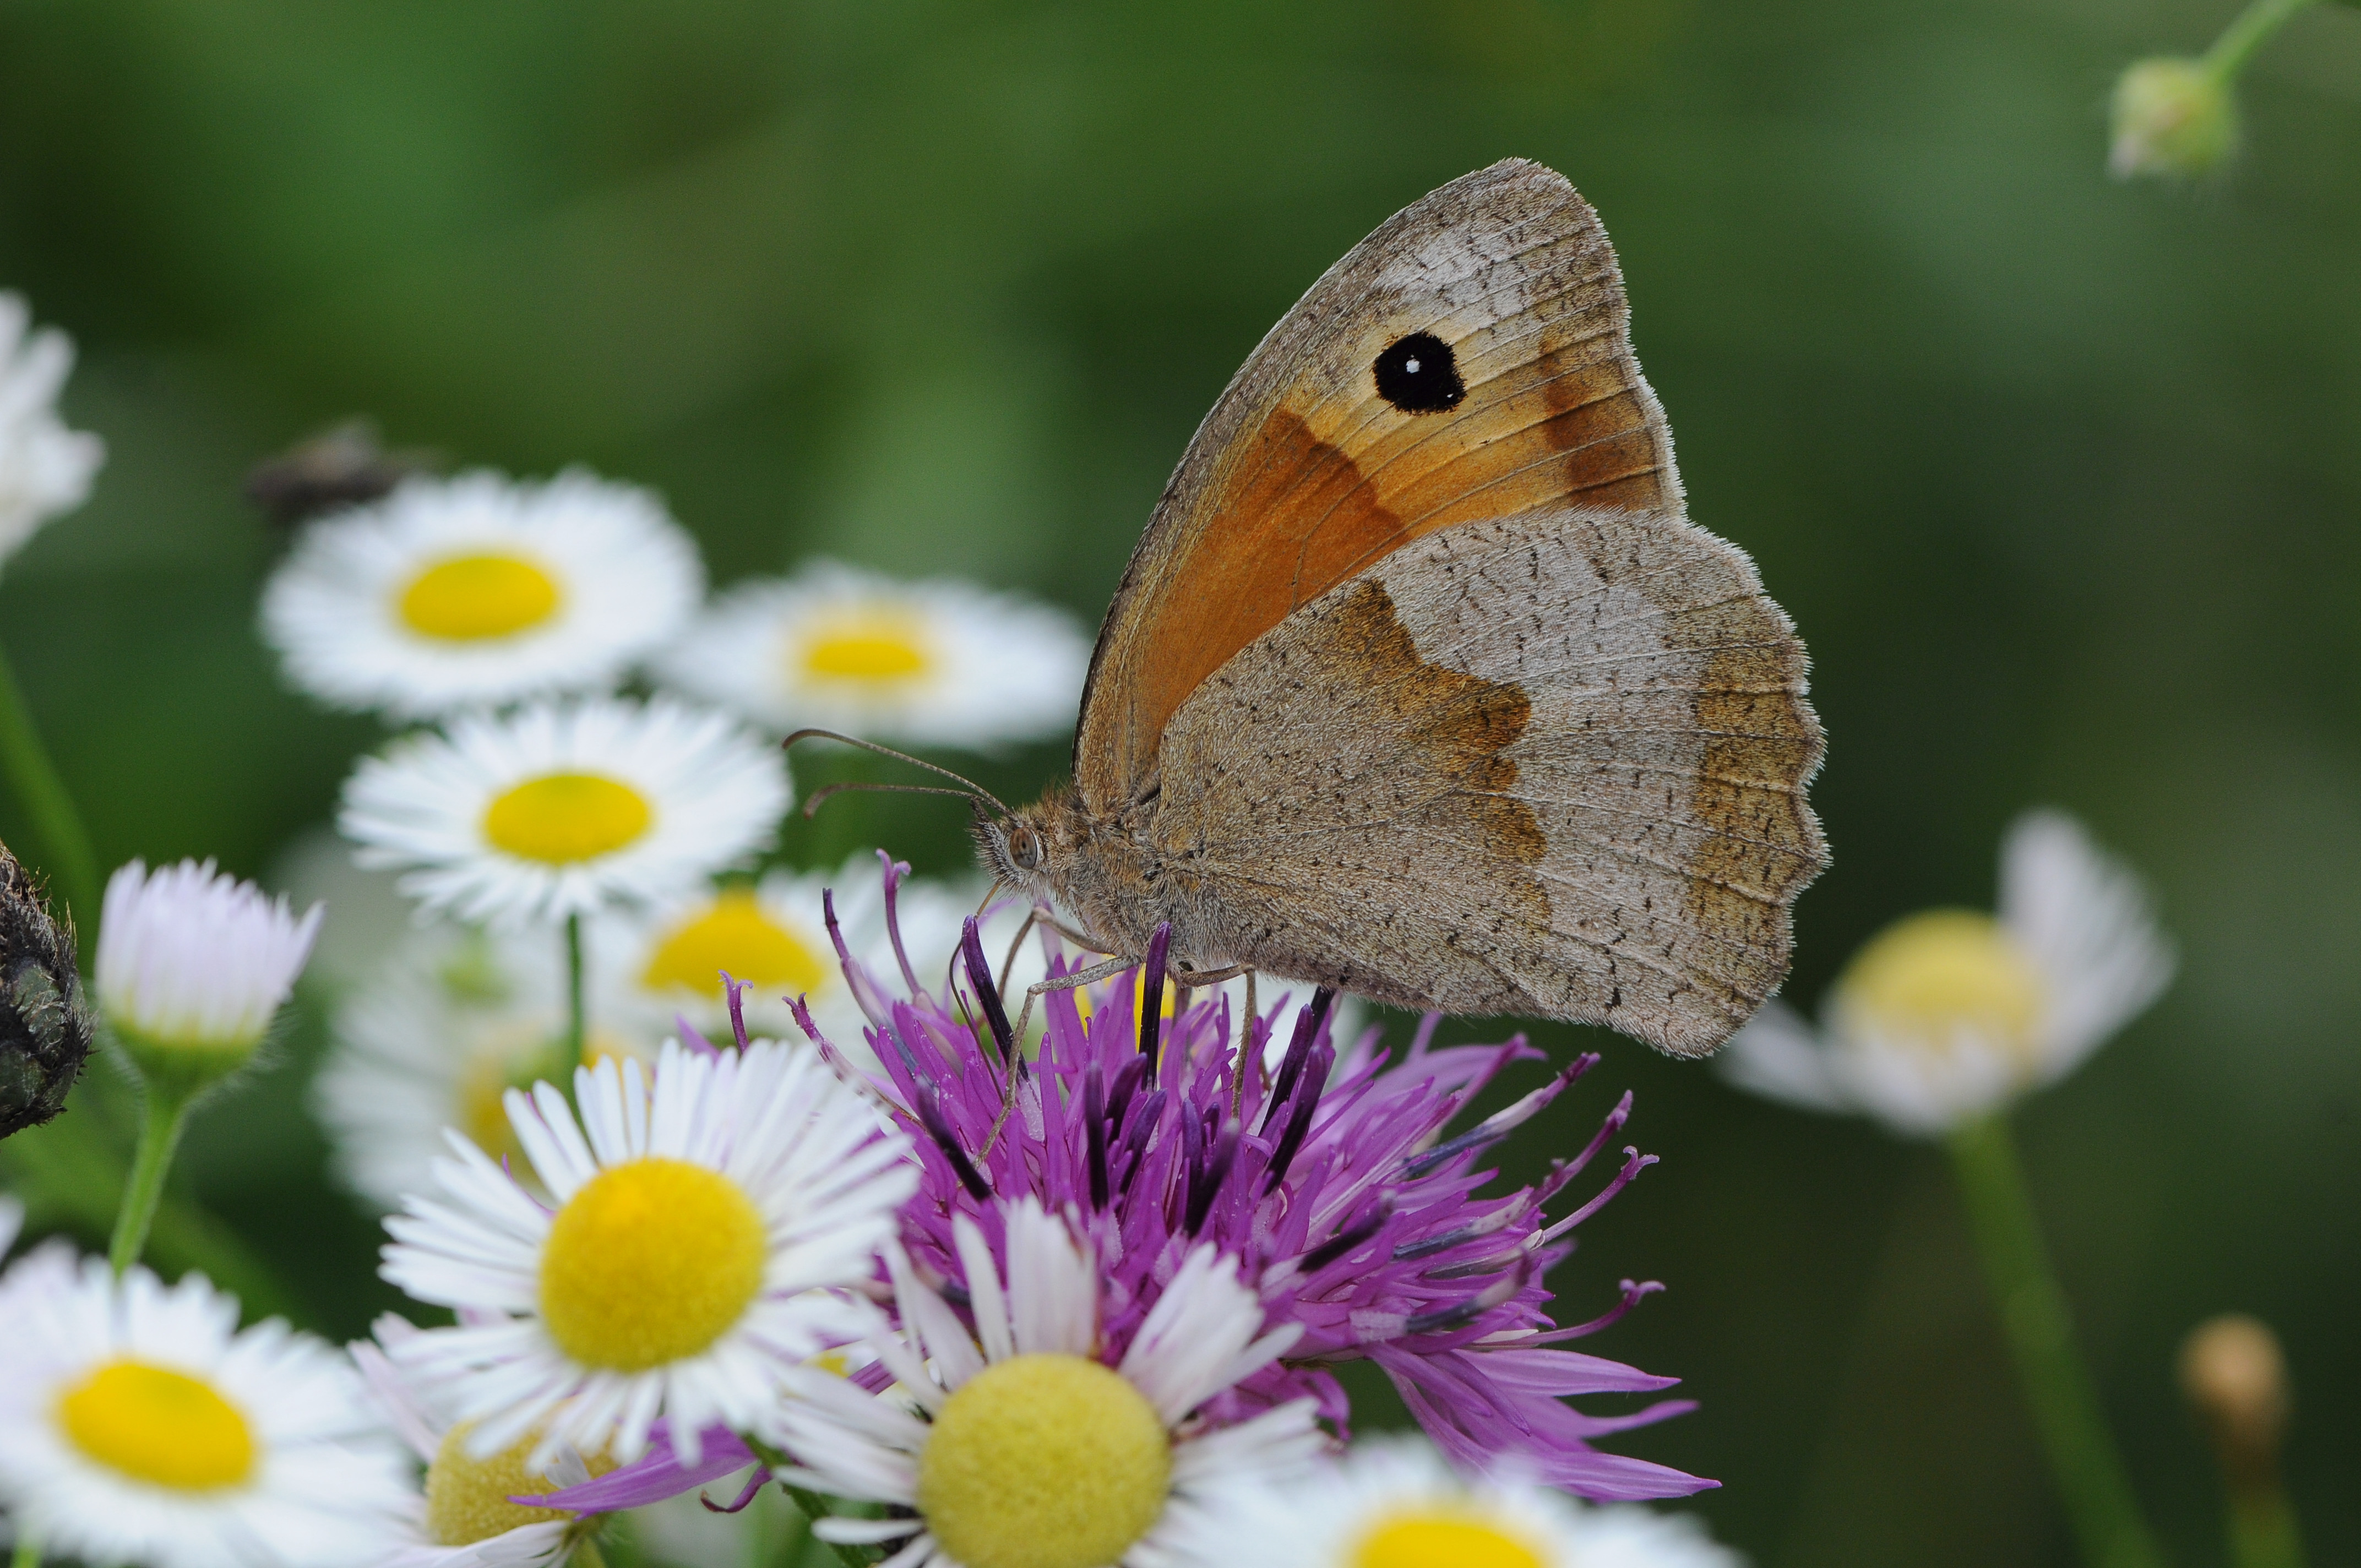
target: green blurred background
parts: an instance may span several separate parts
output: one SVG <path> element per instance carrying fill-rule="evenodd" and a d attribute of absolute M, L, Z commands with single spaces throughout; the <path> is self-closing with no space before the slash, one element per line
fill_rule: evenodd
<path fill-rule="evenodd" d="M 379 731 L 285 695 L 251 628 L 277 543 L 236 497 L 250 462 L 346 414 L 375 415 L 391 441 L 534 475 L 577 461 L 664 490 L 723 581 L 825 552 L 902 572 L 950 570 L 1047 595 L 1093 620 L 1193 423 L 1258 335 L 1326 264 L 1390 212 L 1450 177 L 1512 153 L 1564 170 L 1603 213 L 1625 262 L 1640 351 L 1674 422 L 1696 516 L 1752 551 L 1810 642 L 1831 758 L 1816 794 L 1837 862 L 1802 903 L 1794 997 L 1809 1005 L 1859 940 L 1911 907 L 1989 901 L 1996 835 L 2028 803 L 2067 806 L 2153 876 L 2185 961 L 2162 1004 L 2020 1121 L 2044 1216 L 2135 1478 L 2180 1564 L 2219 1562 L 2218 1501 L 2202 1444 L 2171 1388 L 2172 1350 L 2201 1315 L 2244 1307 L 2282 1331 L 2298 1381 L 2291 1476 L 2321 1563 L 2359 1554 L 2361 1196 L 2361 12 L 2327 6 L 2300 18 L 2248 79 L 2249 148 L 2229 179 L 2192 191 L 2112 183 L 2102 171 L 2108 84 L 2134 56 L 2202 49 L 2230 8 L 2190 0 L 1482 0 L 1139 7 L 761 0 L 0 0 L 0 277 L 82 345 L 66 411 L 112 447 L 95 500 L 42 534 L 0 580 L 0 630 L 108 861 L 197 854 L 265 876 Z M 1665 1160 L 1594 1224 L 1559 1277 L 1569 1318 L 1598 1309 L 1624 1273 L 1673 1287 L 1593 1348 L 1686 1376 L 1703 1410 L 1624 1445 L 1727 1482 L 1696 1506 L 1762 1564 L 2068 1563 L 2070 1554 L 1937 1155 L 1855 1122 L 1809 1118 L 1739 1097 L 1712 1074 L 1605 1036 L 1606 1069 L 1508 1156 L 1528 1173 L 1631 1084 L 1638 1140 Z M 300 1092 L 317 1038 L 318 994 L 286 1069 L 199 1123 L 186 1175 L 276 1272 L 299 1319 L 347 1334 L 390 1298 L 368 1277 L 375 1231 L 327 1186 Z M 787 859 L 823 864 L 877 833 L 928 871 L 961 862 L 956 813 L 867 799 L 788 833 Z M 994 788 L 1027 791 L 1062 765 L 1052 746 L 985 762 Z M 0 799 L 0 839 L 38 850 L 15 801 Z"/>

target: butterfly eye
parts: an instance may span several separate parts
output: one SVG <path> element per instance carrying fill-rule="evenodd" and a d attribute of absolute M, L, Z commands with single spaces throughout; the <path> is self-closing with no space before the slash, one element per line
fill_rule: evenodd
<path fill-rule="evenodd" d="M 1380 353 L 1374 364 L 1375 383 L 1381 397 L 1402 411 L 1413 413 L 1441 411 L 1455 407 L 1466 396 L 1466 387 L 1459 374 L 1451 346 L 1431 334 L 1421 332 L 1400 337 Z"/>
<path fill-rule="evenodd" d="M 1030 872 L 1038 870 L 1043 861 L 1042 843 L 1037 832 L 1029 827 L 1019 825 L 1014 828 L 1009 837 L 1010 854 L 1013 861 L 1020 870 Z"/>

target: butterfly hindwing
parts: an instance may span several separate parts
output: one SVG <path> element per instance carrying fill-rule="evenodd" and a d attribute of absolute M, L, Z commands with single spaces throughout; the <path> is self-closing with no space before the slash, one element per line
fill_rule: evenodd
<path fill-rule="evenodd" d="M 1664 510 L 1555 510 L 1464 523 L 1422 537 L 1295 612 L 1235 655 L 1174 713 L 1167 729 L 1156 836 L 1172 872 L 1257 947 L 1260 965 L 1409 1006 L 1460 1013 L 1536 1014 L 1611 1025 L 1680 1055 L 1708 1051 L 1752 1012 L 1784 975 L 1790 944 L 1788 904 L 1823 862 L 1823 843 L 1802 789 L 1822 753 L 1799 641 L 1739 550 Z"/>

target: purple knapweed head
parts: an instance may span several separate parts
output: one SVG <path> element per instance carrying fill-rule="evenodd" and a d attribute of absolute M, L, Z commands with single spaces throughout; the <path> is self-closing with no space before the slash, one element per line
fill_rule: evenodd
<path fill-rule="evenodd" d="M 1327 992 L 1296 1011 L 1283 1054 L 1267 1048 L 1285 1007 L 1251 1020 L 1242 1082 L 1225 999 L 1138 1007 L 1136 998 L 1163 992 L 1161 943 L 1086 1016 L 1074 991 L 1047 992 L 1040 1045 L 1029 1059 L 1018 1049 L 976 925 L 971 921 L 950 981 L 935 988 L 917 975 L 875 976 L 840 954 L 872 1023 L 873 1086 L 913 1138 L 925 1176 L 903 1212 L 903 1244 L 915 1262 L 957 1285 L 962 1273 L 950 1229 L 958 1215 L 994 1227 L 999 1201 L 1029 1196 L 1076 1215 L 1109 1278 L 1111 1354 L 1148 1312 L 1191 1248 L 1208 1240 L 1243 1261 L 1274 1325 L 1303 1325 L 1290 1354 L 1227 1395 L 1232 1420 L 1309 1394 L 1341 1429 L 1350 1413 L 1331 1365 L 1367 1358 L 1385 1371 L 1422 1425 L 1455 1461 L 1478 1469 L 1510 1465 L 1527 1477 L 1598 1499 L 1684 1496 L 1712 1484 L 1661 1465 L 1597 1451 L 1590 1440 L 1690 1409 L 1672 1400 L 1618 1416 L 1588 1416 L 1562 1402 L 1566 1396 L 1658 1390 L 1677 1381 L 1555 1346 L 1606 1327 L 1657 1286 L 1628 1282 L 1604 1316 L 1559 1328 L 1543 1276 L 1572 1249 L 1565 1238 L 1653 1161 L 1631 1149 L 1596 1193 L 1554 1220 L 1544 1212 L 1607 1147 L 1630 1113 L 1627 1093 L 1587 1144 L 1537 1185 L 1488 1195 L 1482 1155 L 1598 1063 L 1587 1054 L 1509 1107 L 1454 1135 L 1448 1127 L 1503 1068 L 1542 1056 L 1520 1036 L 1499 1046 L 1433 1047 L 1437 1019 L 1427 1018 L 1397 1064 L 1371 1029 L 1342 1046 L 1331 1036 Z M 906 868 L 887 863 L 888 902 Z"/>

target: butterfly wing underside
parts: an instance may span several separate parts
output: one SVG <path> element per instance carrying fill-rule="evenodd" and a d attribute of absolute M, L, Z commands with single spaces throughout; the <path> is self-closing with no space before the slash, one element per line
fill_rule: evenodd
<path fill-rule="evenodd" d="M 1396 215 L 1330 269 L 1259 345 L 1198 432 L 1136 551 L 1101 633 L 1078 729 L 1074 775 L 1084 808 L 1101 817 L 1152 797 L 1158 857 L 1235 938 L 1234 959 L 1410 1006 L 1609 1023 L 1677 1055 L 1710 1051 L 1778 985 L 1789 959 L 1791 902 L 1826 861 L 1804 789 L 1823 751 L 1800 642 L 1741 551 L 1686 521 L 1668 426 L 1629 345 L 1627 304 L 1612 247 L 1590 207 L 1554 171 L 1511 160 L 1454 181 Z"/>

